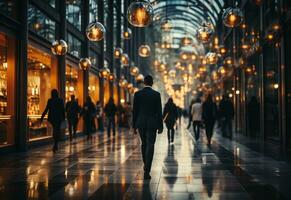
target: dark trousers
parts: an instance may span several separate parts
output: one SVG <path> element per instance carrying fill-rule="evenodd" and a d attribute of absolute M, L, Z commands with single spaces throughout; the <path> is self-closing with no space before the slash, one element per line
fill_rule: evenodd
<path fill-rule="evenodd" d="M 102 117 L 97 117 L 98 129 L 99 131 L 103 131 L 104 129 L 103 125 L 103 121 Z"/>
<path fill-rule="evenodd" d="M 188 130 L 191 126 L 192 120 L 192 115 L 190 115 L 188 121 L 189 119 L 188 123 L 187 128 Z"/>
<path fill-rule="evenodd" d="M 206 121 L 205 124 L 205 130 L 208 141 L 209 145 L 210 144 L 212 136 L 213 136 L 214 123 L 216 122 L 213 121 Z"/>
<path fill-rule="evenodd" d="M 75 139 L 76 135 L 77 127 L 78 120 L 72 119 L 68 119 L 68 123 L 69 135 L 71 141 L 74 136 Z"/>
<path fill-rule="evenodd" d="M 174 134 L 175 132 L 174 127 L 170 127 L 172 128 L 168 128 L 168 133 L 167 131 L 168 139 L 169 144 L 170 142 L 174 142 Z"/>
<path fill-rule="evenodd" d="M 92 119 L 90 118 L 88 119 L 86 119 L 84 120 L 85 124 L 85 133 L 87 136 L 88 139 L 91 135 L 92 131 Z"/>
<path fill-rule="evenodd" d="M 195 137 L 195 140 L 198 141 L 200 136 L 200 128 L 201 122 L 199 121 L 193 121 L 193 129 Z"/>
<path fill-rule="evenodd" d="M 228 138 L 232 139 L 232 119 L 225 118 L 227 119 L 222 119 L 222 123 L 221 127 L 222 133 L 224 137 L 228 137 Z"/>
<path fill-rule="evenodd" d="M 144 171 L 145 173 L 149 173 L 151 170 L 152 163 L 154 152 L 155 143 L 156 139 L 156 130 L 152 129 L 148 129 L 144 128 L 145 129 L 138 129 L 139 131 L 140 136 L 141 140 L 141 145 L 142 155 L 144 166 Z"/>
<path fill-rule="evenodd" d="M 61 123 L 52 123 L 53 131 L 53 137 L 54 141 L 53 150 L 54 152 L 58 150 L 58 144 L 60 137 L 61 132 L 61 128 L 59 127 L 61 127 Z"/>
<path fill-rule="evenodd" d="M 107 132 L 108 136 L 110 136 L 111 128 L 112 125 L 113 133 L 115 136 L 115 121 L 114 117 L 108 117 L 108 119 Z"/>

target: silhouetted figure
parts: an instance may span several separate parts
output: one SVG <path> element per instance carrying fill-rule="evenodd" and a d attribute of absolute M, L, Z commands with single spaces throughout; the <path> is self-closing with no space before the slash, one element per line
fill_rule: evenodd
<path fill-rule="evenodd" d="M 192 105 L 193 105 L 195 101 L 193 100 L 192 100 L 189 106 L 188 113 L 189 122 L 188 120 L 187 130 L 188 129 L 191 127 L 192 121 Z"/>
<path fill-rule="evenodd" d="M 172 98 L 169 98 L 169 99 L 165 106 L 163 114 L 163 118 L 165 123 L 168 130 L 168 142 L 169 144 L 174 142 L 174 132 L 175 134 L 174 126 L 177 120 L 178 116 L 177 110 L 177 106 L 174 103 Z"/>
<path fill-rule="evenodd" d="M 84 126 L 85 132 L 85 133 L 87 136 L 87 140 L 89 140 L 92 136 L 91 137 L 92 129 L 92 122 L 95 117 L 96 112 L 95 107 L 95 106 L 92 101 L 90 96 L 89 95 L 86 99 L 86 101 L 83 106 L 81 114 L 83 117 L 85 128 Z"/>
<path fill-rule="evenodd" d="M 103 121 L 103 109 L 101 104 L 100 101 L 97 101 L 96 106 L 96 114 L 98 129 L 99 131 L 103 131 L 104 130 Z"/>
<path fill-rule="evenodd" d="M 193 129 L 195 137 L 195 140 L 198 141 L 200 136 L 200 129 L 202 118 L 202 106 L 200 98 L 197 98 L 194 102 L 192 106 L 191 113 L 190 113 L 192 116 L 193 125 Z"/>
<path fill-rule="evenodd" d="M 202 109 L 202 116 L 205 126 L 205 130 L 208 142 L 208 145 L 212 144 L 211 143 L 211 139 L 213 134 L 213 130 L 216 119 L 217 111 L 217 107 L 215 103 L 213 102 L 212 95 L 209 94 L 206 100 L 203 104 Z"/>
<path fill-rule="evenodd" d="M 221 120 L 221 127 L 222 133 L 224 137 L 229 137 L 231 140 L 232 138 L 232 122 L 234 115 L 234 110 L 233 105 L 231 101 L 227 95 L 223 95 L 223 97 L 219 104 L 219 112 Z"/>
<path fill-rule="evenodd" d="M 109 138 L 110 136 L 111 128 L 112 126 L 113 131 L 113 135 L 115 135 L 115 115 L 117 111 L 117 109 L 114 103 L 114 101 L 112 97 L 111 96 L 108 102 L 105 106 L 105 109 L 104 109 L 107 119 L 107 132 Z"/>
<path fill-rule="evenodd" d="M 77 101 L 75 100 L 75 96 L 73 95 L 71 95 L 71 99 L 70 101 L 66 103 L 66 111 L 68 123 L 69 134 L 70 140 L 71 142 L 74 136 L 75 139 L 76 135 L 77 127 L 79 115 L 80 113 L 80 106 L 79 106 Z"/>
<path fill-rule="evenodd" d="M 45 115 L 48 113 L 48 120 L 51 124 L 53 128 L 53 135 L 54 143 L 53 150 L 55 153 L 58 149 L 58 142 L 60 138 L 61 130 L 61 124 L 65 119 L 65 114 L 64 103 L 62 99 L 58 97 L 58 91 L 55 89 L 54 88 L 51 92 L 51 97 L 48 101 L 45 109 L 44 112 L 43 112 L 40 120 L 43 121 Z"/>
<path fill-rule="evenodd" d="M 254 96 L 252 96 L 250 101 L 248 105 L 248 117 L 249 125 L 250 135 L 252 136 L 256 136 L 256 134 L 259 130 L 260 124 L 260 105 L 256 97 Z"/>
<path fill-rule="evenodd" d="M 133 112 L 133 125 L 134 131 L 136 134 L 138 129 L 140 136 L 142 144 L 141 144 L 143 163 L 144 161 L 144 179 L 151 179 L 150 172 L 153 158 L 155 141 L 156 141 L 156 132 L 162 133 L 163 129 L 162 110 L 160 93 L 152 89 L 151 87 L 153 84 L 153 78 L 150 76 L 145 76 L 144 81 L 145 87 L 141 90 L 135 93 L 134 97 Z"/>

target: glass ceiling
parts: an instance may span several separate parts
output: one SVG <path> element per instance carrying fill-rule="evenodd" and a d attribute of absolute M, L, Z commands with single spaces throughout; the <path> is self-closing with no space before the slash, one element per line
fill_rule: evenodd
<path fill-rule="evenodd" d="M 215 26 L 218 19 L 220 13 L 224 6 L 224 0 L 150 0 L 153 6 L 155 15 L 154 20 L 157 28 L 163 18 L 167 17 L 171 19 L 172 24 L 171 33 L 173 38 L 180 38 L 186 35 L 190 36 L 194 38 L 197 29 L 201 23 L 206 20 L 210 22 Z"/>

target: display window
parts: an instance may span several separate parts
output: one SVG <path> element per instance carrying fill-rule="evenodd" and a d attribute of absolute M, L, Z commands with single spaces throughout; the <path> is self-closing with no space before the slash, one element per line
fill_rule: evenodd
<path fill-rule="evenodd" d="M 46 119 L 41 123 L 40 121 L 41 115 L 45 108 L 48 100 L 51 96 L 51 90 L 57 88 L 57 62 L 48 51 L 43 50 L 33 44 L 28 44 L 28 55 L 27 60 L 28 68 L 27 91 L 27 114 L 28 120 L 29 134 L 28 138 L 30 142 L 31 141 L 48 138 L 52 136 L 52 130 L 51 126 Z"/>
<path fill-rule="evenodd" d="M 67 60 L 66 71 L 66 92 L 65 96 L 66 98 L 66 102 L 70 101 L 71 95 L 74 95 L 76 100 L 81 107 L 83 106 L 83 79 L 82 70 L 79 69 L 78 66 L 68 61 Z M 83 126 L 82 120 L 79 120 L 77 131 L 81 131 Z M 68 130 L 67 133 L 68 135 Z"/>
<path fill-rule="evenodd" d="M 15 105 L 15 46 L 15 40 L 9 37 L 4 34 L 0 33 L 0 147 L 2 146 L 13 145 L 15 140 L 15 129 L 14 125 L 15 111 L 14 107 Z"/>
<path fill-rule="evenodd" d="M 90 97 L 91 97 L 94 104 L 96 104 L 97 101 L 99 101 L 99 80 L 98 76 L 92 73 L 90 73 L 89 76 L 89 80 L 88 93 Z"/>

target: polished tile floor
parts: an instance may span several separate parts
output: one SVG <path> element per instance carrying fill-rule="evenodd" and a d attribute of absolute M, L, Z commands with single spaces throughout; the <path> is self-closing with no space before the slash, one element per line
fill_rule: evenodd
<path fill-rule="evenodd" d="M 138 136 L 124 130 L 114 137 L 107 138 L 106 134 L 96 133 L 90 142 L 80 137 L 73 143 L 66 142 L 62 143 L 59 151 L 54 155 L 51 150 L 51 146 L 38 147 L 25 153 L 10 154 L 0 157 L 0 199 L 92 199 L 104 199 L 108 200 L 121 199 L 147 200 L 156 199 L 180 199 L 185 200 L 216 199 L 225 200 L 232 199 L 236 200 L 259 199 L 269 200 L 291 199 L 291 164 L 288 160 L 272 158 L 262 149 L 251 148 L 248 144 L 256 145 L 257 141 L 249 141 L 241 136 L 237 142 L 222 138 L 219 134 L 215 134 L 211 147 L 207 147 L 204 135 L 197 143 L 193 141 L 192 135 L 182 124 L 176 133 L 174 145 L 167 145 L 166 133 L 159 135 L 156 142 L 154 159 L 150 181 L 143 181 L 143 166 L 140 153 L 140 144 Z"/>

